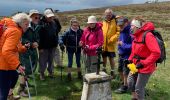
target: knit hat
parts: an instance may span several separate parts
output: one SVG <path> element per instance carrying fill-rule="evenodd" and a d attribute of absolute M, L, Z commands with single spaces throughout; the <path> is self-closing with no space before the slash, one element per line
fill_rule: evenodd
<path fill-rule="evenodd" d="M 134 19 L 133 21 L 132 19 L 131 25 L 133 25 L 139 28 L 141 28 L 141 24 L 140 21 Z"/>
<path fill-rule="evenodd" d="M 96 17 L 94 16 L 89 16 L 88 18 L 88 22 L 86 23 L 97 23 Z"/>

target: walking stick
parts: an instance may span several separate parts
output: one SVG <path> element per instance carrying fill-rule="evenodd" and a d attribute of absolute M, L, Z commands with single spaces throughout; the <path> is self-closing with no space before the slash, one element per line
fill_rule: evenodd
<path fill-rule="evenodd" d="M 35 87 L 34 85 L 34 87 L 36 94 L 37 97 L 37 90 L 36 85 L 35 76 L 33 70 L 31 57 L 30 55 L 29 58 L 31 69 L 33 77 Z"/>
<path fill-rule="evenodd" d="M 29 100 L 31 100 L 31 97 L 28 84 L 28 80 L 26 76 L 25 77 L 25 73 L 24 72 L 24 77 L 26 85 L 29 98 Z"/>

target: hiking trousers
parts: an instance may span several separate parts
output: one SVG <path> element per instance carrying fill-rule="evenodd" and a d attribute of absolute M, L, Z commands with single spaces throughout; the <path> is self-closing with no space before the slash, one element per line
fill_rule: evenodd
<path fill-rule="evenodd" d="M 0 70 L 0 100 L 7 100 L 7 95 L 8 97 L 9 90 L 14 88 L 18 79 L 18 72 L 15 70 L 10 70 L 6 71 L 4 70 Z"/>

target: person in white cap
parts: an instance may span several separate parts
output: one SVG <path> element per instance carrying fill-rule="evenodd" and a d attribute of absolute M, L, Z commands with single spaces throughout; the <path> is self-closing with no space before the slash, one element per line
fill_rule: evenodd
<path fill-rule="evenodd" d="M 21 39 L 22 44 L 30 43 L 30 48 L 24 53 L 20 53 L 20 59 L 21 63 L 25 66 L 25 72 L 26 76 L 28 76 L 32 74 L 33 74 L 32 71 L 33 68 L 33 71 L 35 71 L 37 67 L 38 61 L 38 52 L 37 52 L 39 40 L 39 33 L 41 26 L 40 28 L 39 22 L 40 18 L 40 14 L 38 10 L 32 9 L 29 13 L 30 21 L 28 30 L 24 33 Z M 18 90 L 18 94 L 19 94 L 24 97 L 28 96 L 29 95 L 25 93 L 25 80 L 24 76 L 21 76 L 20 81 L 20 86 Z M 30 68 L 32 67 L 32 69 Z"/>
<path fill-rule="evenodd" d="M 96 52 L 97 48 L 101 47 L 103 44 L 103 35 L 102 30 L 101 26 L 102 27 L 101 23 L 97 23 L 96 17 L 94 16 L 89 16 L 88 19 L 88 23 L 87 21 L 88 26 L 84 29 L 83 34 L 79 43 L 80 47 L 81 45 L 84 50 L 84 53 L 87 55 L 86 64 L 87 71 L 85 72 L 89 73 L 96 72 L 97 70 L 97 65 L 92 64 L 97 62 L 97 54 Z"/>
<path fill-rule="evenodd" d="M 103 31 L 104 39 L 103 52 L 102 57 L 103 55 L 103 71 L 106 72 L 107 57 L 109 58 L 111 69 L 110 73 L 113 78 L 115 78 L 115 74 L 114 69 L 115 65 L 114 58 L 116 55 L 115 51 L 118 38 L 120 33 L 120 29 L 118 25 L 116 24 L 116 20 L 115 16 L 116 17 L 111 9 L 106 9 L 104 13 L 105 16 L 104 17 L 102 29 Z"/>
<path fill-rule="evenodd" d="M 53 75 L 54 66 L 53 65 L 53 60 L 55 53 L 56 48 L 58 44 L 58 35 L 59 29 L 58 31 L 57 25 L 54 19 L 55 19 L 55 16 L 52 10 L 48 9 L 47 8 L 44 12 L 44 16 L 41 18 L 40 23 L 42 26 L 42 28 L 41 28 L 39 36 L 40 36 L 39 47 L 39 60 L 40 68 L 39 66 L 40 78 L 41 80 L 45 80 L 45 75 L 44 73 L 47 67 L 48 72 L 48 76 L 51 78 L 55 77 Z"/>
<path fill-rule="evenodd" d="M 135 18 L 134 18 L 131 23 L 131 28 L 134 39 L 132 43 L 132 51 L 129 58 L 128 59 L 128 63 L 132 63 L 135 64 L 135 68 L 138 70 L 137 73 L 132 73 L 130 72 L 128 76 L 128 86 L 129 88 L 132 92 L 132 100 L 144 100 L 145 98 L 145 87 L 148 82 L 149 79 L 152 74 L 156 69 L 156 62 L 159 57 L 160 57 L 161 53 L 158 43 L 155 37 L 150 31 L 153 31 L 155 28 L 153 23 L 151 22 L 147 22 L 140 16 Z M 146 31 L 147 33 L 145 39 L 145 43 L 142 43 L 143 35 Z"/>

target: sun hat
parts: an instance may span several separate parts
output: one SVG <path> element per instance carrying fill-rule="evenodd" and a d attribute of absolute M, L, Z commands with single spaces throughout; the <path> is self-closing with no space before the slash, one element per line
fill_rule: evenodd
<path fill-rule="evenodd" d="M 89 16 L 88 18 L 88 22 L 86 23 L 97 23 L 96 17 L 94 16 Z"/>

